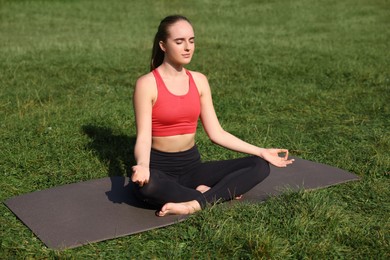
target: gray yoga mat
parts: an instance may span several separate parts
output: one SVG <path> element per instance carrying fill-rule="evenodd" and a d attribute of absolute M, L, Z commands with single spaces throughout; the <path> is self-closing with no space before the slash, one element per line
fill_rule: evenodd
<path fill-rule="evenodd" d="M 86 244 L 124 236 L 174 224 L 184 220 L 186 216 L 155 217 L 155 210 L 139 202 L 132 193 L 132 184 L 127 177 L 116 176 L 98 179 L 56 187 L 11 198 L 4 202 L 11 211 L 29 228 L 36 234 L 47 247 L 58 250 L 76 247 Z M 296 158 L 295 163 L 286 168 L 271 167 L 271 173 L 268 178 L 244 195 L 243 201 L 261 202 L 272 196 L 280 194 L 285 190 L 315 189 L 360 179 L 355 175 L 335 167 Z"/>

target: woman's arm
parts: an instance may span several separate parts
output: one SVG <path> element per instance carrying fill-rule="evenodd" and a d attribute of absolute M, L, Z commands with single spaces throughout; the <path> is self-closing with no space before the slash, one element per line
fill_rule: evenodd
<path fill-rule="evenodd" d="M 151 124 L 152 120 L 152 108 L 156 95 L 155 83 L 149 74 L 139 78 L 136 84 L 133 98 L 133 102 L 136 122 L 137 136 L 134 153 L 136 164 L 133 169 L 132 181 L 137 183 L 141 186 L 148 183 L 150 174 L 149 170 L 150 154 L 152 138 L 152 128 Z"/>
<path fill-rule="evenodd" d="M 224 130 L 220 124 L 214 109 L 210 87 L 207 78 L 200 73 L 193 72 L 200 93 L 201 107 L 201 118 L 203 126 L 208 136 L 212 142 L 232 150 L 253 155 L 259 156 L 263 158 L 278 167 L 284 167 L 292 163 L 293 160 L 288 160 L 288 150 L 284 149 L 268 149 L 257 147 L 242 140 Z M 285 153 L 284 157 L 279 157 L 278 153 Z"/>

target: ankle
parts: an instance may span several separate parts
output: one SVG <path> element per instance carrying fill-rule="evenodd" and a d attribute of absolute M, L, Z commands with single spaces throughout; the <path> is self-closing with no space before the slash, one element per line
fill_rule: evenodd
<path fill-rule="evenodd" d="M 192 214 L 200 210 L 201 208 L 199 202 L 195 200 L 194 200 L 192 201 L 191 201 L 187 203 L 187 207 L 189 210 L 189 214 Z"/>

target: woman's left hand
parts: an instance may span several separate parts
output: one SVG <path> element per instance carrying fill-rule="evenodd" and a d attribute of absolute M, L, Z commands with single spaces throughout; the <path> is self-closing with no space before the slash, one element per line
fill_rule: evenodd
<path fill-rule="evenodd" d="M 269 149 L 263 149 L 260 154 L 260 158 L 261 157 L 273 165 L 279 167 L 287 167 L 287 165 L 292 164 L 294 160 L 295 159 L 288 159 L 288 150 L 286 149 L 276 149 L 273 148 Z M 283 158 L 279 156 L 279 154 L 284 154 Z"/>

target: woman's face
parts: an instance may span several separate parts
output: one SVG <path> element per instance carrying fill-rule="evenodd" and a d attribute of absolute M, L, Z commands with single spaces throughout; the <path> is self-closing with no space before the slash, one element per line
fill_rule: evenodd
<path fill-rule="evenodd" d="M 181 20 L 175 23 L 168 28 L 168 37 L 165 42 L 161 41 L 160 43 L 160 47 L 165 53 L 165 61 L 172 63 L 176 65 L 184 65 L 190 63 L 195 47 L 194 36 L 194 32 L 192 26 L 187 21 Z"/>

